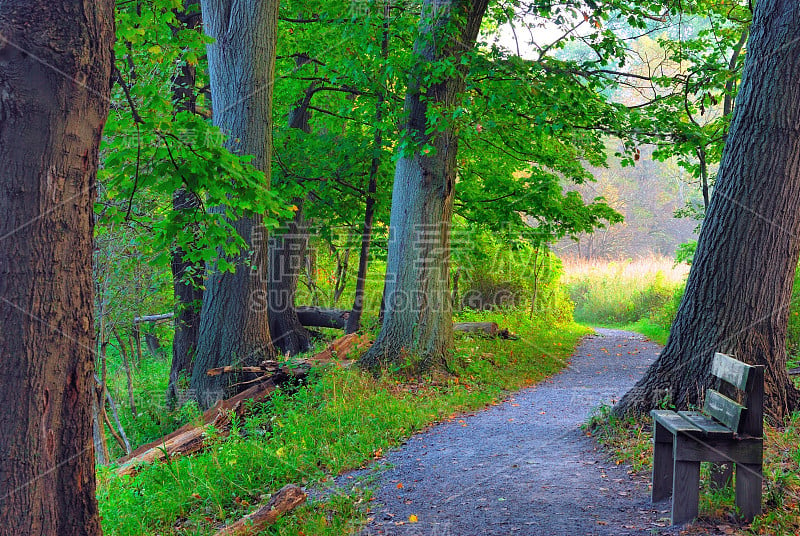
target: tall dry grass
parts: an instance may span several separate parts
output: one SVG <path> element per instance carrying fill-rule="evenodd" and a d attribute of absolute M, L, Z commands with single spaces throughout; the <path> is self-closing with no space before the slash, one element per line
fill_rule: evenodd
<path fill-rule="evenodd" d="M 660 255 L 636 259 L 604 260 L 589 260 L 574 258 L 562 259 L 565 274 L 562 279 L 575 305 L 575 319 L 580 322 L 598 325 L 615 325 L 632 323 L 645 319 L 668 326 L 678 302 L 689 270 L 687 265 L 675 265 L 672 259 Z"/>
<path fill-rule="evenodd" d="M 565 275 L 561 278 L 563 282 L 568 284 L 577 280 L 599 277 L 610 278 L 624 281 L 635 284 L 644 281 L 652 281 L 657 273 L 661 273 L 666 283 L 677 285 L 683 283 L 688 275 L 690 267 L 685 264 L 675 266 L 674 259 L 664 256 L 651 255 L 647 257 L 632 259 L 620 259 L 616 260 L 598 259 L 589 260 L 573 257 L 562 258 Z"/>

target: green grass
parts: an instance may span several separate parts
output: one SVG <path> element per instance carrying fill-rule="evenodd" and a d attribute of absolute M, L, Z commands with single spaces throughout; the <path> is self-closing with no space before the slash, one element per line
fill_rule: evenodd
<path fill-rule="evenodd" d="M 637 332 L 645 336 L 658 344 L 665 345 L 669 334 L 669 327 L 666 327 L 662 324 L 654 322 L 649 318 L 642 318 L 635 322 L 619 326 L 620 329 Z"/>
<path fill-rule="evenodd" d="M 557 325 L 528 320 L 524 314 L 510 315 L 487 313 L 470 316 L 473 320 L 495 321 L 521 335 L 519 340 L 495 340 L 464 335 L 458 337 L 452 365 L 455 376 L 387 377 L 378 380 L 356 369 L 329 368 L 312 375 L 307 382 L 291 390 L 281 391 L 245 422 L 237 423 L 230 438 L 212 440 L 209 449 L 195 456 L 173 459 L 168 463 L 149 466 L 134 477 L 117 477 L 111 468 L 100 468 L 98 493 L 104 530 L 109 535 L 173 534 L 210 535 L 223 523 L 231 522 L 266 500 L 269 493 L 288 483 L 324 488 L 336 474 L 366 465 L 413 434 L 437 422 L 454 418 L 457 414 L 495 403 L 511 391 L 539 381 L 562 369 L 580 338 L 589 330 L 573 323 Z M 266 534 L 344 535 L 359 526 L 367 515 L 368 493 L 348 489 L 335 493 L 330 500 L 305 506 L 270 529 Z"/>

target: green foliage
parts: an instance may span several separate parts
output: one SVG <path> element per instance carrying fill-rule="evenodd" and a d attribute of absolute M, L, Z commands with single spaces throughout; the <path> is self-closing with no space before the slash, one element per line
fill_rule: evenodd
<path fill-rule="evenodd" d="M 685 293 L 685 284 L 681 284 L 673 287 L 671 295 L 669 299 L 661 303 L 654 306 L 651 310 L 647 319 L 653 325 L 668 333 L 674 319 L 677 314 L 678 309 Z"/>
<path fill-rule="evenodd" d="M 310 305 L 334 308 L 349 309 L 353 304 L 358 266 L 358 256 L 360 249 L 360 236 L 350 233 L 335 233 L 336 229 L 324 229 L 318 234 L 312 235 L 309 245 L 310 259 L 314 260 L 302 268 L 295 302 L 299 305 Z M 376 229 L 374 239 L 374 244 L 370 251 L 370 258 L 365 286 L 362 325 L 368 330 L 377 323 L 384 283 L 384 277 L 386 269 L 385 256 L 385 234 L 382 229 Z"/>
<path fill-rule="evenodd" d="M 794 283 L 792 289 L 792 296 L 790 301 L 790 305 L 787 334 L 787 351 L 791 360 L 796 361 L 800 361 L 800 266 L 795 272 Z"/>
<path fill-rule="evenodd" d="M 184 27 L 176 14 L 183 2 L 175 0 L 152 0 L 122 5 L 117 11 L 116 76 L 111 113 L 106 124 L 101 151 L 102 167 L 99 178 L 103 186 L 96 209 L 100 217 L 99 233 L 108 225 L 135 224 L 143 233 L 142 239 L 155 254 L 150 260 L 163 266 L 169 265 L 169 252 L 176 247 L 184 251 L 189 261 L 215 261 L 220 270 L 234 269 L 228 260 L 245 250 L 245 245 L 231 222 L 245 214 L 262 214 L 267 227 L 277 225 L 278 219 L 290 215 L 281 199 L 269 187 L 263 174 L 248 163 L 252 157 L 234 154 L 226 150 L 226 137 L 201 114 L 208 105 L 200 88 L 207 83 L 205 75 L 205 47 L 211 41 L 199 31 Z M 201 208 L 191 211 L 172 211 L 172 194 L 182 187 L 196 195 Z M 182 101 L 175 100 L 176 82 L 184 73 L 184 68 L 198 72 L 194 87 L 183 88 L 188 96 Z"/>
<path fill-rule="evenodd" d="M 237 424 L 231 438 L 212 440 L 210 447 L 202 453 L 143 468 L 135 477 L 116 477 L 112 469 L 100 468 L 98 493 L 105 534 L 113 535 L 176 534 L 211 534 L 219 523 L 233 521 L 267 499 L 269 493 L 290 482 L 324 489 L 339 472 L 362 466 L 433 422 L 454 418 L 456 412 L 478 408 L 497 401 L 504 393 L 543 379 L 562 368 L 586 329 L 572 324 L 555 327 L 548 323 L 528 320 L 523 314 L 510 317 L 484 312 L 483 320 L 501 322 L 522 336 L 518 341 L 461 336 L 453 362 L 459 376 L 403 378 L 387 376 L 380 380 L 356 370 L 332 368 L 317 373 L 296 390 L 282 390 L 245 422 Z M 343 534 L 365 517 L 365 497 L 356 492 L 330 487 L 332 501 L 308 506 L 280 522 L 270 533 L 285 534 Z M 326 514 L 335 518 L 325 523 Z"/>
<path fill-rule="evenodd" d="M 197 419 L 201 413 L 197 404 L 192 400 L 175 411 L 165 411 L 166 395 L 171 354 L 170 349 L 166 348 L 165 356 L 154 357 L 145 354 L 142 360 L 131 363 L 131 372 L 133 383 L 133 396 L 137 414 L 133 415 L 128 396 L 125 370 L 119 353 L 117 340 L 111 342 L 108 353 L 108 389 L 119 408 L 118 413 L 122 425 L 129 439 L 133 449 L 162 437 L 181 426 Z M 109 442 L 109 446 L 112 450 L 112 457 L 125 455 L 114 442 Z"/>
<path fill-rule="evenodd" d="M 683 263 L 688 265 L 692 265 L 697 246 L 697 240 L 692 240 L 680 245 L 679 245 L 676 251 L 675 256 L 675 260 L 676 264 Z"/>

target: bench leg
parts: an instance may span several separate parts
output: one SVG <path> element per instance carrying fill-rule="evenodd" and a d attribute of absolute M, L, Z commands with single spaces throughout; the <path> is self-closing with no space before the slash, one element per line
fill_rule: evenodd
<path fill-rule="evenodd" d="M 697 517 L 699 499 L 700 461 L 681 461 L 677 460 L 674 462 L 673 477 L 672 514 L 671 521 L 673 525 L 690 521 Z M 678 435 L 675 439 L 675 450 L 674 457 L 680 457 L 679 453 L 685 441 L 691 441 Z"/>
<path fill-rule="evenodd" d="M 657 502 L 667 498 L 672 494 L 673 476 L 673 445 L 671 441 L 669 442 L 654 442 L 654 451 L 652 481 L 652 502 Z"/>
<path fill-rule="evenodd" d="M 744 520 L 750 521 L 757 515 L 761 514 L 762 480 L 762 466 L 759 464 L 752 464 L 736 463 L 736 482 L 735 486 L 736 500 L 736 504 Z"/>

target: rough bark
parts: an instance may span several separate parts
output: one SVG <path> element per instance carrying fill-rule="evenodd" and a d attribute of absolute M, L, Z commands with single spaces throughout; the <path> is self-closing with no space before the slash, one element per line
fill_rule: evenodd
<path fill-rule="evenodd" d="M 390 223 L 387 268 L 384 293 L 385 307 L 382 329 L 374 345 L 361 360 L 362 366 L 373 370 L 390 363 L 399 363 L 412 356 L 418 369 L 446 367 L 447 358 L 453 343 L 452 306 L 449 288 L 449 247 L 456 172 L 457 133 L 452 125 L 447 125 L 443 132 L 426 133 L 428 104 L 448 111 L 456 104 L 464 88 L 465 65 L 460 64 L 459 58 L 474 47 L 488 0 L 425 0 L 415 48 L 416 65 L 410 79 L 405 102 L 408 118 L 404 134 L 406 148 L 396 163 Z M 457 68 L 454 75 L 424 87 L 421 82 L 425 68 L 446 57 L 452 57 Z"/>
<path fill-rule="evenodd" d="M 208 47 L 208 57 L 214 121 L 228 137 L 227 145 L 232 152 L 254 156 L 251 163 L 265 173 L 263 188 L 269 188 L 272 122 L 271 107 L 277 33 L 277 0 L 212 1 L 202 0 L 205 31 L 216 41 Z M 210 368 L 233 364 L 255 364 L 275 354 L 270 337 L 266 299 L 268 292 L 266 233 L 260 215 L 250 215 L 233 222 L 233 227 L 251 249 L 247 258 L 233 259 L 236 269 L 234 273 L 220 273 L 210 266 L 202 308 L 197 350 L 190 385 L 201 406 L 207 408 L 226 396 L 226 390 L 235 379 L 207 376 L 203 372 Z"/>
<path fill-rule="evenodd" d="M 67 0 L 55 3 L 42 0 L 10 0 L 0 2 L 0 245 L 0 354 L 3 360 L 0 382 L 0 514 L 3 534 L 58 536 L 101 534 L 95 490 L 92 420 L 94 330 L 92 267 L 93 204 L 101 134 L 108 113 L 114 21 L 113 0 Z"/>
<path fill-rule="evenodd" d="M 680 409 L 697 403 L 711 381 L 710 366 L 714 350 L 731 354 L 741 360 L 766 366 L 766 414 L 779 423 L 790 408 L 795 408 L 800 399 L 787 374 L 785 341 L 793 278 L 800 251 L 800 75 L 800 3 L 788 0 L 767 0 L 757 2 L 742 82 L 715 189 L 701 233 L 685 294 L 664 350 L 642 379 L 622 399 L 614 410 L 619 414 L 647 411 L 666 398 Z"/>

